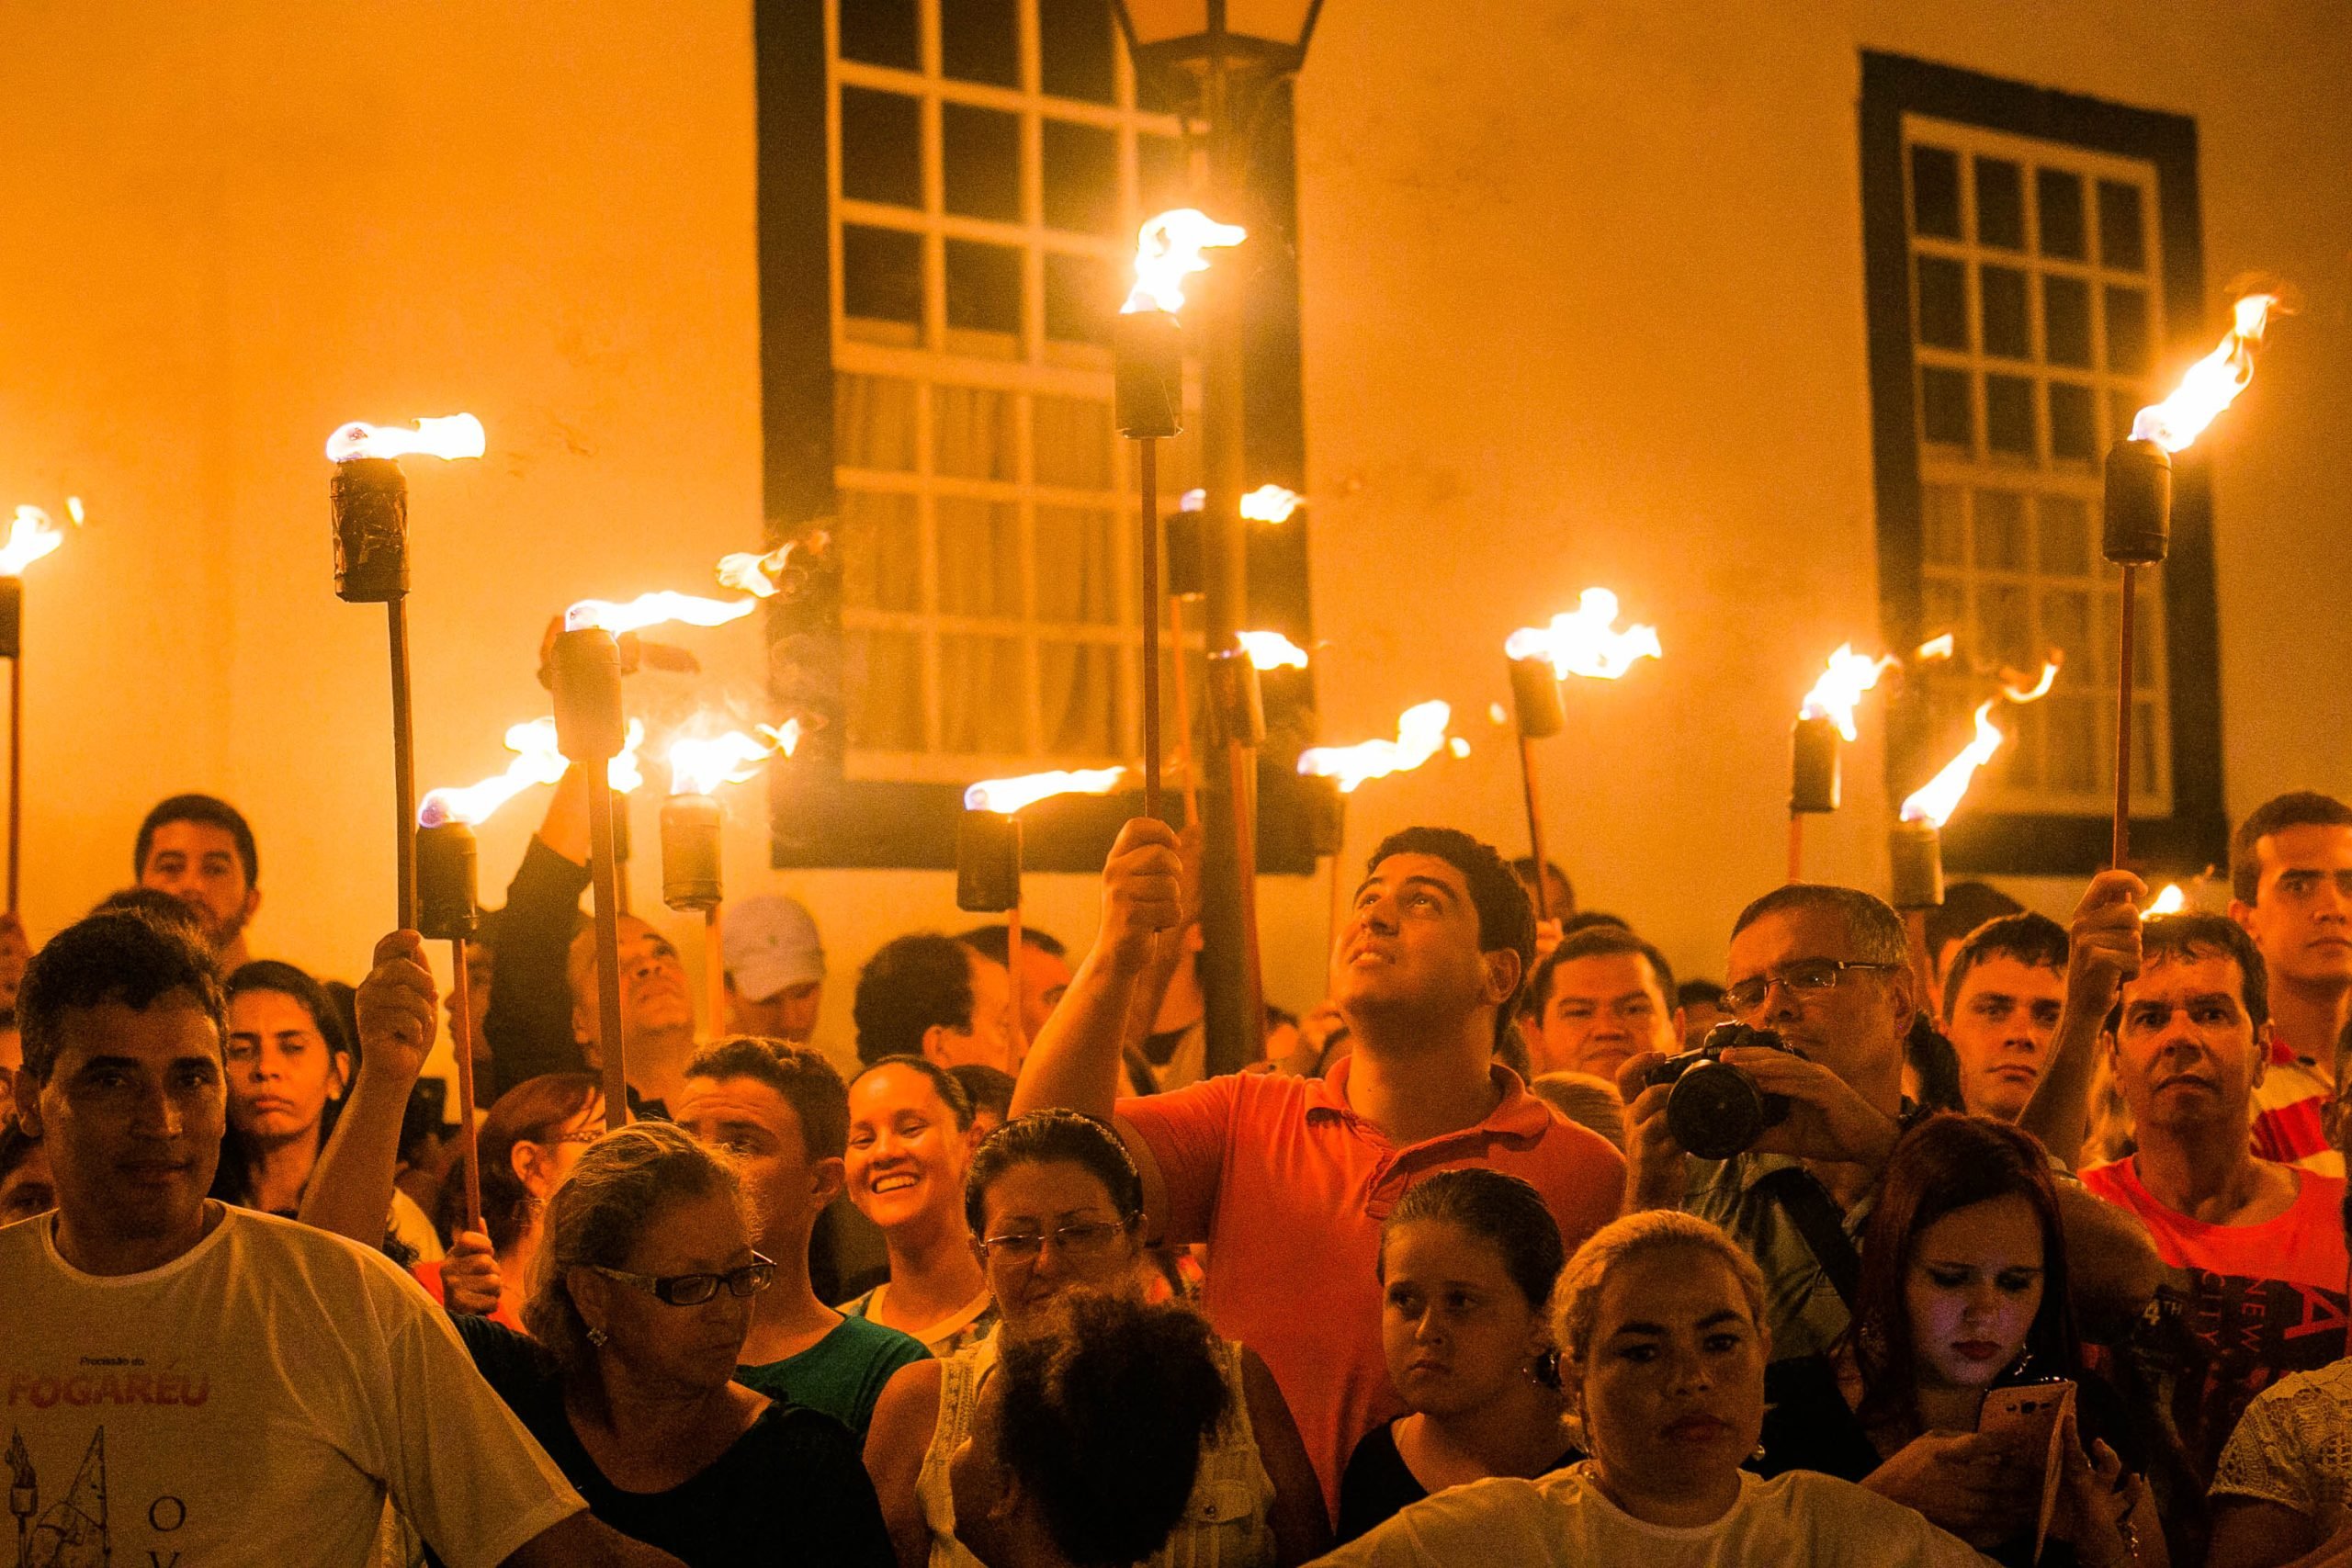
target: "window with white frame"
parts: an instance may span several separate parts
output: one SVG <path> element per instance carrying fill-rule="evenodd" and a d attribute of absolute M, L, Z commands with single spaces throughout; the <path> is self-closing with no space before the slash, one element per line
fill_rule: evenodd
<path fill-rule="evenodd" d="M 2031 815 L 2098 812 L 2110 797 L 2119 572 L 2099 553 L 2102 454 L 2154 397 L 2157 345 L 2165 343 L 2155 165 L 2145 161 L 1906 113 L 1902 130 L 1919 459 L 1923 631 L 1955 633 L 1962 658 L 1927 669 L 1936 757 L 1949 756 L 1967 739 L 1987 667 L 2038 671 L 2046 649 L 2064 650 L 2064 675 L 2042 703 L 1998 710 L 1995 719 L 2010 737 L 1976 787 L 1978 808 Z M 2134 810 L 2155 816 L 2173 809 L 2162 572 L 2146 569 L 2135 601 Z"/>
<path fill-rule="evenodd" d="M 1141 219 L 1180 197 L 1186 153 L 1176 118 L 1138 106 L 1136 82 L 1105 0 L 829 0 L 827 26 L 836 484 L 839 496 L 849 770 L 853 776 L 960 780 L 984 773 L 1125 761 L 1136 746 L 1134 702 L 1140 642 L 1130 456 L 1113 427 L 1110 335 Z M 1164 495 L 1191 485 L 1197 465 L 1189 434 L 1162 460 Z"/>

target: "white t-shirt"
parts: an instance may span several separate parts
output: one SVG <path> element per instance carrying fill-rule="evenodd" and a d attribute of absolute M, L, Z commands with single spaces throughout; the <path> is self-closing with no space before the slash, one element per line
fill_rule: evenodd
<path fill-rule="evenodd" d="M 2245 1410 L 2221 1456 L 2211 1491 L 2213 1497 L 2242 1497 L 2270 1502 L 2295 1511 L 2312 1521 L 2317 1540 L 2328 1540 L 2352 1521 L 2352 1360 L 2339 1360 L 2321 1369 L 2287 1375 L 2258 1393 Z"/>
<path fill-rule="evenodd" d="M 1580 1463 L 1535 1481 L 1495 1477 L 1444 1490 L 1406 1508 L 1361 1538 L 1319 1561 L 1327 1568 L 1406 1568 L 1409 1565 L 1510 1564 L 1514 1568 L 1733 1568 L 1733 1564 L 1800 1563 L 1815 1568 L 1983 1568 L 1988 1561 L 1912 1510 L 1844 1481 L 1812 1472 L 1792 1471 L 1766 1481 L 1742 1472 L 1740 1495 L 1730 1510 L 1712 1524 L 1690 1528 L 1664 1528 L 1635 1519 L 1603 1497 Z"/>
<path fill-rule="evenodd" d="M 74 1269 L 54 1250 L 52 1213 L 0 1229 L 0 1420 L 6 1429 L 10 1505 L 32 1562 L 101 1562 L 199 1568 L 254 1563 L 347 1567 L 368 1562 L 388 1496 L 452 1568 L 489 1568 L 585 1504 L 481 1377 L 438 1307 L 379 1252 L 278 1217 L 227 1207 L 211 1233 L 175 1262 L 141 1274 L 98 1278 Z"/>

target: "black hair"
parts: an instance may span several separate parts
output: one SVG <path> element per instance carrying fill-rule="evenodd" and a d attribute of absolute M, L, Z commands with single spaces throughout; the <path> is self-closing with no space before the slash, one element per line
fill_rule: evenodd
<path fill-rule="evenodd" d="M 1018 1082 L 1012 1074 L 986 1064 L 971 1063 L 958 1065 L 948 1069 L 966 1090 L 977 1112 L 992 1110 L 1001 1122 L 1010 1118 L 1012 1100 Z"/>
<path fill-rule="evenodd" d="M 88 911 L 91 916 L 129 912 L 140 913 L 159 921 L 185 929 L 201 942 L 203 933 L 202 916 L 187 902 L 159 889 L 137 886 L 116 890 L 104 897 Z"/>
<path fill-rule="evenodd" d="M 1510 949 L 1520 956 L 1519 984 L 1497 1010 L 1496 1036 L 1498 1046 L 1513 1025 L 1514 1003 L 1534 964 L 1534 913 L 1523 886 L 1493 847 L 1459 829 L 1420 825 L 1399 830 L 1383 840 L 1365 863 L 1367 876 L 1390 856 L 1419 853 L 1443 860 L 1462 874 L 1478 919 L 1478 944 L 1483 953 Z"/>
<path fill-rule="evenodd" d="M 114 1002 L 142 1012 L 173 993 L 186 992 L 213 1025 L 217 1053 L 225 1031 L 225 1000 L 211 953 L 188 922 L 160 919 L 141 912 L 123 911 L 88 917 L 59 932 L 30 961 L 21 985 L 17 1007 L 24 1070 L 37 1086 L 47 1082 L 56 1062 L 64 1015 Z"/>
<path fill-rule="evenodd" d="M 975 1112 L 972 1100 L 961 1084 L 948 1069 L 920 1055 L 899 1054 L 882 1057 L 866 1065 L 848 1081 L 850 1089 L 878 1069 L 893 1066 L 904 1066 L 926 1077 L 950 1111 L 958 1131 L 969 1131 Z"/>
<path fill-rule="evenodd" d="M 1057 1108 L 1031 1112 L 1009 1121 L 989 1135 L 972 1159 L 966 1177 L 965 1203 L 967 1224 L 974 1236 L 984 1235 L 985 1197 L 989 1189 L 1012 1168 L 1027 1164 L 1065 1163 L 1081 1167 L 1102 1180 L 1114 1208 L 1131 1228 L 1140 1223 L 1143 1206 L 1141 1179 L 1117 1134 L 1097 1119 L 1074 1111 Z"/>
<path fill-rule="evenodd" d="M 1002 923 L 989 923 L 975 927 L 958 934 L 955 940 L 1001 965 L 1006 964 L 1009 949 L 1009 932 Z M 1066 945 L 1048 932 L 1023 926 L 1023 945 L 1057 958 L 1067 958 Z"/>
<path fill-rule="evenodd" d="M 248 887 L 258 885 L 258 857 L 254 837 L 244 817 L 228 803 L 209 795 L 190 793 L 169 797 L 153 807 L 142 821 L 136 839 L 133 870 L 134 879 L 143 878 L 154 835 L 161 827 L 176 822 L 191 822 L 220 828 L 231 836 L 243 865 Z"/>
<path fill-rule="evenodd" d="M 1989 919 L 1970 931 L 1954 955 L 1944 977 L 1944 1014 L 1948 1020 L 1954 1013 L 1964 979 L 1973 967 L 1988 958 L 2005 955 L 2027 965 L 2052 968 L 2064 976 L 2069 963 L 2070 941 L 2067 931 L 2053 919 L 2035 912 L 2027 911 Z"/>
<path fill-rule="evenodd" d="M 239 995 L 263 991 L 287 996 L 301 1006 L 311 1018 L 329 1055 L 345 1056 L 348 1068 L 341 1093 L 328 1097 L 315 1129 L 316 1147 L 322 1152 L 356 1078 L 357 1055 L 351 1032 L 328 987 L 295 965 L 276 960 L 254 960 L 238 967 L 223 984 L 224 1003 L 232 1003 Z M 210 1196 L 238 1206 L 250 1206 L 254 1151 L 232 1123 L 224 1124 L 220 1154 L 210 1192 Z"/>
<path fill-rule="evenodd" d="M 18 1168 L 41 1146 L 40 1140 L 26 1133 L 15 1115 L 0 1118 L 0 1183 L 4 1181 Z"/>
<path fill-rule="evenodd" d="M 1637 955 L 1648 961 L 1668 1013 L 1681 1004 L 1670 964 L 1660 950 L 1626 929 L 1613 924 L 1587 925 L 1567 936 L 1538 964 L 1524 991 L 1521 1007 L 1530 1016 L 1539 1019 L 1549 999 L 1556 969 L 1564 963 L 1592 956 Z"/>
<path fill-rule="evenodd" d="M 1989 920 L 2026 912 L 2022 904 L 1984 882 L 1970 879 L 1947 883 L 1942 904 L 1926 909 L 1923 920 L 1926 946 L 1931 961 L 1951 942 L 1961 940 Z"/>
<path fill-rule="evenodd" d="M 1004 1337 L 999 1353 L 998 1447 L 1002 1462 L 1038 1507 L 1048 1535 L 1062 1556 L 1080 1568 L 1110 1568 L 1143 1562 L 1161 1549 L 1182 1518 L 1197 1477 L 1203 1446 L 1227 1418 L 1231 1400 L 1221 1368 L 1221 1348 L 1207 1323 L 1188 1308 L 1171 1303 L 1155 1304 L 1078 1291 L 1053 1305 L 1050 1326 L 1039 1334 Z"/>
<path fill-rule="evenodd" d="M 845 1156 L 849 1118 L 847 1087 L 839 1072 L 821 1053 L 786 1042 L 740 1034 L 704 1045 L 688 1062 L 684 1076 L 688 1078 L 721 1079 L 744 1077 L 766 1085 L 786 1100 L 798 1119 L 805 1156 L 811 1161 Z"/>
<path fill-rule="evenodd" d="M 1437 1221 L 1453 1224 L 1494 1246 L 1509 1276 L 1534 1312 L 1544 1312 L 1566 1258 L 1563 1236 L 1554 1215 L 1536 1189 L 1521 1179 L 1486 1168 L 1449 1168 L 1430 1174 L 1410 1187 L 1383 1224 L 1376 1276 L 1385 1281 L 1385 1254 L 1389 1236 L 1398 1227 L 1418 1222 Z"/>
<path fill-rule="evenodd" d="M 1913 1071 L 1918 1089 L 1917 1104 L 1929 1110 L 1965 1111 L 1958 1055 L 1949 1038 L 1937 1028 L 1925 1009 L 1915 1010 L 1905 1042 L 1905 1057 Z"/>
<path fill-rule="evenodd" d="M 1725 988 L 1718 982 L 1704 978 L 1691 978 L 1680 981 L 1675 995 L 1676 1006 L 1686 1008 L 1700 1005 L 1721 1008 Z"/>
<path fill-rule="evenodd" d="M 1583 931 L 1595 928 L 1611 928 L 1628 931 L 1632 929 L 1630 923 L 1621 916 L 1604 910 L 1584 910 L 1566 917 L 1562 922 L 1562 931 L 1564 938 Z"/>
<path fill-rule="evenodd" d="M 904 934 L 884 944 L 868 959 L 856 982 L 853 1009 L 858 1059 L 871 1065 L 892 1055 L 919 1055 L 926 1031 L 934 1026 L 968 1031 L 973 1016 L 972 952 L 963 943 L 935 932 Z"/>
<path fill-rule="evenodd" d="M 1551 911 L 1555 919 L 1573 918 L 1576 908 L 1576 891 L 1573 882 L 1562 867 L 1547 858 L 1544 863 L 1544 869 L 1566 893 L 1565 905 L 1555 905 Z M 1524 887 L 1532 887 L 1536 874 L 1536 863 L 1533 855 L 1521 855 L 1510 861 L 1510 868 Z"/>
<path fill-rule="evenodd" d="M 2232 840 L 2231 865 L 2233 895 L 2238 901 L 2251 905 L 2258 901 L 2260 869 L 2256 850 L 2260 839 L 2295 826 L 2352 826 L 2352 807 L 2332 796 L 2314 791 L 2298 791 L 2278 795 L 2254 809 L 2241 823 Z"/>
<path fill-rule="evenodd" d="M 2241 971 L 2240 998 L 2253 1026 L 2258 1030 L 2268 1021 L 2267 964 L 2252 936 L 2234 920 L 2222 915 L 2203 912 L 2187 912 L 2149 918 L 2142 923 L 2142 979 L 2160 957 L 2181 961 L 2216 955 L 2234 960 Z M 2110 1032 L 2120 1027 L 2122 1004 L 2120 998 L 2107 1022 Z"/>
<path fill-rule="evenodd" d="M 1749 903 L 1736 919 L 1732 933 L 1734 939 L 1759 919 L 1787 909 L 1820 909 L 1836 913 L 1843 919 L 1860 962 L 1908 965 L 1908 944 L 1902 917 L 1885 901 L 1867 892 L 1830 885 L 1798 883 L 1776 888 Z"/>

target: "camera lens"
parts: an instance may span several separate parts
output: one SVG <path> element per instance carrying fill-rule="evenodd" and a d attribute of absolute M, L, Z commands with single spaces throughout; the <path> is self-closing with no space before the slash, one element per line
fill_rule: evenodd
<path fill-rule="evenodd" d="M 1667 1105 L 1667 1121 L 1675 1141 L 1695 1157 L 1711 1160 L 1724 1160 L 1749 1149 L 1768 1123 L 1764 1098 L 1748 1074 L 1726 1064 L 1709 1060 L 1693 1066 L 1676 1081 Z"/>

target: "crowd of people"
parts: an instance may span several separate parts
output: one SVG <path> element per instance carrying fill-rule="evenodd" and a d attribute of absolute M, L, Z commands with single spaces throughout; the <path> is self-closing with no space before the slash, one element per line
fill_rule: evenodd
<path fill-rule="evenodd" d="M 811 911 L 775 893 L 729 908 L 724 1019 L 702 1018 L 679 953 L 651 923 L 622 920 L 620 1028 L 628 1103 L 607 1103 L 588 889 L 587 784 L 574 771 L 466 956 L 473 1011 L 456 1018 L 413 931 L 388 932 L 355 987 L 248 950 L 262 896 L 256 836 L 227 802 L 175 795 L 138 828 L 131 884 L 35 948 L 10 919 L 0 933 L 0 1384 L 18 1562 L 1037 1565 L 2053 1563 L 2088 1568 L 2331 1568 L 2352 1563 L 2352 1280 L 2343 1064 L 2352 1052 L 2352 807 L 2302 791 L 2261 805 L 2233 836 L 2228 911 L 2155 914 L 2132 872 L 2094 876 L 2064 925 L 1965 882 L 1922 921 L 1860 890 L 1801 883 L 1761 891 L 1727 931 L 1717 980 L 1682 979 L 1634 920 L 1577 908 L 1566 876 L 1442 827 L 1396 832 L 1371 854 L 1335 937 L 1325 997 L 1297 1018 L 1269 1011 L 1261 1061 L 1209 1074 L 1193 856 L 1162 822 L 1127 822 L 1102 868 L 1099 929 L 1083 953 L 1028 930 L 1014 965 L 1004 928 L 899 935 L 859 966 L 850 1043 L 816 1040 L 828 960 Z M 424 1065 L 444 1028 L 469 1045 L 487 1104 L 464 1130 Z"/>

